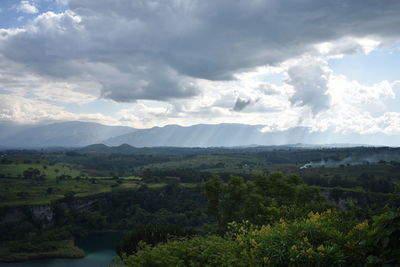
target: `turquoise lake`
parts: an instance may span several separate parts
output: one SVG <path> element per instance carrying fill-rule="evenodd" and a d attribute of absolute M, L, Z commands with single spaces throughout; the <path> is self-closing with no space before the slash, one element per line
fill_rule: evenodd
<path fill-rule="evenodd" d="M 116 255 L 115 251 L 115 247 L 123 235 L 114 233 L 103 233 L 101 234 L 91 235 L 84 239 L 77 242 L 77 246 L 85 250 L 87 254 L 86 258 L 78 259 L 54 259 L 36 260 L 18 263 L 0 263 L 0 267 L 100 267 L 104 266 L 105 267 L 112 264 L 112 260 Z"/>

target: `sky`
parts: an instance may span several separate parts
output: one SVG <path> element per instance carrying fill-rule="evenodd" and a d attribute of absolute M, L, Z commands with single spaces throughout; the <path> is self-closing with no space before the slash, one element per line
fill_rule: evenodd
<path fill-rule="evenodd" d="M 30 124 L 77 120 L 144 128 L 174 124 L 185 126 L 202 123 L 238 123 L 263 125 L 263 131 L 278 131 L 300 126 L 308 127 L 312 131 L 328 131 L 363 134 L 380 133 L 391 135 L 400 135 L 400 0 L 339 0 L 331 1 L 309 0 L 134 0 L 0 0 L 0 121 Z"/>

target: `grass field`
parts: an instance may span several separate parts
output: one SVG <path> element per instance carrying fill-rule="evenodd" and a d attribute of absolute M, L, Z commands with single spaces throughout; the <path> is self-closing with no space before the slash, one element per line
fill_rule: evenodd
<path fill-rule="evenodd" d="M 18 163 L 16 164 L 0 164 L 0 175 L 11 178 L 19 177 L 23 177 L 23 172 L 30 168 L 34 168 L 39 170 L 41 174 L 43 174 L 50 179 L 54 179 L 58 176 L 63 175 L 68 175 L 72 177 L 75 177 L 83 174 L 82 171 L 75 168 L 67 164 L 60 164 L 48 165 L 44 163 L 31 163 L 27 164 L 23 163 Z"/>
<path fill-rule="evenodd" d="M 141 177 L 133 176 L 129 176 L 125 177 L 119 177 L 119 179 L 126 181 L 141 181 L 142 179 Z M 105 177 L 101 176 L 90 176 L 90 178 L 92 178 L 102 180 L 112 180 L 113 178 L 114 177 L 108 176 Z"/>
<path fill-rule="evenodd" d="M 134 175 L 141 175 L 145 169 L 173 169 L 188 168 L 203 172 L 240 175 L 248 177 L 252 174 L 280 171 L 284 173 L 296 173 L 305 178 L 316 177 L 329 180 L 336 176 L 340 176 L 344 179 L 355 179 L 365 172 L 379 178 L 388 178 L 394 181 L 400 181 L 400 166 L 378 164 L 351 166 L 320 167 L 300 169 L 303 164 L 275 164 L 268 162 L 263 154 L 248 154 L 234 153 L 232 154 L 217 154 L 184 156 L 171 159 L 164 162 L 148 164 L 133 168 L 117 181 L 113 179 L 111 170 L 83 169 L 79 166 L 63 163 L 49 164 L 42 160 L 38 161 L 30 160 L 30 164 L 21 162 L 9 164 L 0 164 L 0 206 L 31 205 L 38 205 L 47 204 L 54 200 L 63 198 L 67 192 L 74 192 L 76 197 L 81 197 L 119 190 L 133 190 L 143 183 L 142 178 Z M 31 167 L 37 169 L 47 178 L 43 181 L 31 181 L 23 178 L 23 172 Z M 166 181 L 161 180 L 157 183 L 146 184 L 152 188 L 162 187 L 166 185 Z M 73 178 L 57 182 L 56 176 L 67 175 Z M 196 186 L 196 184 L 186 184 L 181 185 L 188 187 Z M 74 179 L 80 175 L 81 179 Z"/>
<path fill-rule="evenodd" d="M 24 163 L 0 164 L 0 207 L 5 206 L 36 205 L 45 205 L 50 203 L 51 201 L 64 198 L 66 193 L 73 192 L 75 197 L 84 197 L 97 194 L 120 190 L 131 190 L 137 188 L 141 182 L 142 177 L 132 176 L 120 177 L 119 183 L 110 176 L 106 177 L 100 176 L 88 176 L 86 172 L 70 165 L 59 163 L 51 165 L 40 162 L 41 163 Z M 36 181 L 25 179 L 23 173 L 30 168 L 34 168 L 39 170 L 46 178 L 42 181 Z M 60 181 L 55 178 L 66 174 L 72 178 L 67 179 Z M 150 187 L 160 187 L 165 186 L 165 184 L 155 184 Z M 82 178 L 74 179 L 78 176 Z"/>
<path fill-rule="evenodd" d="M 63 198 L 67 192 L 74 192 L 76 197 L 83 197 L 112 191 L 136 188 L 138 185 L 136 181 L 124 181 L 122 184 L 118 185 L 113 180 L 94 180 L 86 179 L 78 181 L 72 179 L 59 182 L 50 179 L 43 182 L 34 184 L 30 181 L 19 178 L 2 178 L 0 181 L 0 206 L 36 205 L 42 205 L 49 204 L 51 201 Z"/>
<path fill-rule="evenodd" d="M 295 163 L 278 164 L 270 163 L 260 154 L 239 154 L 215 155 L 198 155 L 185 158 L 185 157 L 166 162 L 150 164 L 135 168 L 135 172 L 139 173 L 146 169 L 167 169 L 190 168 L 204 172 L 219 173 L 229 173 L 237 175 L 243 174 L 253 174 L 278 171 L 285 173 L 297 173 L 304 177 L 316 176 L 330 178 L 338 175 L 344 178 L 357 178 L 363 173 L 367 173 L 378 178 L 387 178 L 400 181 L 400 167 L 386 164 L 378 164 L 343 166 L 334 166 L 316 167 L 304 169 L 299 169 L 304 163 L 293 164 Z"/>
<path fill-rule="evenodd" d="M 209 171 L 211 170 L 229 168 L 229 169 L 236 168 L 247 168 L 251 166 L 261 166 L 264 162 L 261 158 L 252 155 L 232 154 L 227 155 L 199 155 L 181 158 L 176 160 L 159 163 L 148 164 L 148 165 L 137 168 L 135 169 L 151 168 L 164 169 L 183 168 L 187 168 L 200 169 L 204 171 Z"/>

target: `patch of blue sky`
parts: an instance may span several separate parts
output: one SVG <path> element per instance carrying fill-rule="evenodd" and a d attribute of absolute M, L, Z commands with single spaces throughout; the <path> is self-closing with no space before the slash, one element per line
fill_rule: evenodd
<path fill-rule="evenodd" d="M 16 28 L 21 27 L 26 23 L 22 21 L 28 17 L 32 18 L 36 16 L 35 14 L 29 15 L 31 14 L 24 14 L 20 12 L 18 12 L 17 7 L 19 3 L 19 1 L 11 0 L 2 0 L 0 3 L 0 28 L 6 29 L 9 28 Z"/>
<path fill-rule="evenodd" d="M 400 80 L 400 42 L 392 46 L 375 50 L 368 54 L 358 54 L 345 56 L 339 59 L 329 59 L 329 65 L 335 74 L 342 74 L 346 76 L 351 80 L 355 80 L 367 85 L 372 85 L 380 82 L 384 80 L 391 82 L 398 80 Z"/>
<path fill-rule="evenodd" d="M 255 76 L 254 79 L 258 81 L 270 83 L 280 86 L 283 84 L 283 80 L 285 79 L 284 73 L 282 71 L 281 73 L 265 74 Z"/>
<path fill-rule="evenodd" d="M 25 26 L 28 22 L 36 17 L 40 14 L 50 11 L 56 13 L 60 13 L 66 10 L 68 6 L 62 5 L 61 1 L 53 0 L 29 1 L 29 3 L 33 5 L 37 8 L 38 12 L 33 14 L 26 13 L 19 10 L 18 11 L 18 7 L 22 1 L 12 0 L 0 0 L 0 28 L 6 29 L 13 28 L 20 28 Z"/>
<path fill-rule="evenodd" d="M 0 96 L 1 94 L 8 95 L 13 93 L 11 91 L 0 88 Z"/>

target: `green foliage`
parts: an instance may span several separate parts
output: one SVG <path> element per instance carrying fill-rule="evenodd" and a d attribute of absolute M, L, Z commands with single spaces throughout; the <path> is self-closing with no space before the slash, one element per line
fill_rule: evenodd
<path fill-rule="evenodd" d="M 367 221 L 356 225 L 343 225 L 343 219 L 339 213 L 329 210 L 321 214 L 310 212 L 306 218 L 287 223 L 284 219 L 271 225 L 254 226 L 248 222 L 242 223 L 229 223 L 230 234 L 224 238 L 213 236 L 169 241 L 152 247 L 142 243 L 138 252 L 133 255 L 121 257 L 126 266 L 267 266 L 362 266 L 365 261 L 365 252 L 368 244 L 364 242 L 368 234 L 369 226 Z"/>
<path fill-rule="evenodd" d="M 300 219 L 290 222 L 286 222 L 283 218 L 278 222 L 271 225 L 264 225 L 260 227 L 245 226 L 234 223 L 230 225 L 234 239 L 240 246 L 242 250 L 241 255 L 246 258 L 250 265 L 257 266 L 267 265 L 276 266 L 359 266 L 364 259 L 364 253 L 366 245 L 361 242 L 367 237 L 368 222 L 364 222 L 351 228 L 350 225 L 343 225 L 342 218 L 339 213 L 329 210 L 323 213 L 316 213 L 310 212 L 306 219 Z"/>
<path fill-rule="evenodd" d="M 71 166 L 66 164 L 44 165 L 41 163 L 32 163 L 32 160 L 30 160 L 29 163 L 0 164 L 0 174 L 3 174 L 10 178 L 15 178 L 19 176 L 23 177 L 27 179 L 32 179 L 37 178 L 41 176 L 45 177 L 49 179 L 54 179 L 58 174 L 62 174 L 67 175 L 74 177 L 80 174 L 80 170 L 76 169 Z"/>
<path fill-rule="evenodd" d="M 142 242 L 139 250 L 136 254 L 129 256 L 122 257 L 125 266 L 139 267 L 148 266 L 183 267 L 190 266 L 194 267 L 211 266 L 224 266 L 228 267 L 235 266 L 249 266 L 248 262 L 246 262 L 244 258 L 239 257 L 239 247 L 237 243 L 217 236 L 211 236 L 207 237 L 195 237 L 191 239 L 174 240 L 164 243 L 152 247 Z"/>
<path fill-rule="evenodd" d="M 399 244 L 400 230 L 400 216 L 398 212 L 388 212 L 374 218 L 374 224 L 370 224 L 366 221 L 356 223 L 346 220 L 347 214 L 333 210 L 328 210 L 322 213 L 310 212 L 306 217 L 289 222 L 283 219 L 271 224 L 256 226 L 246 221 L 239 223 L 233 222 L 229 224 L 229 231 L 225 238 L 212 236 L 206 237 L 195 237 L 190 239 L 172 240 L 152 247 L 144 243 L 139 246 L 139 250 L 131 256 L 126 255 L 122 257 L 125 266 L 384 266 L 399 266 L 400 262 Z"/>
<path fill-rule="evenodd" d="M 323 197 L 319 194 L 319 190 L 300 183 L 300 178 L 295 175 L 285 175 L 281 173 L 272 173 L 268 175 L 256 175 L 252 180 L 245 182 L 241 177 L 231 176 L 228 182 L 222 182 L 218 177 L 214 177 L 205 183 L 204 187 L 204 191 L 208 201 L 208 210 L 211 215 L 215 216 L 219 224 L 220 230 L 224 230 L 229 222 L 234 221 L 248 220 L 252 223 L 257 224 L 267 223 L 273 222 L 283 217 L 288 219 L 297 217 L 306 214 L 309 210 L 320 211 L 327 209 L 330 205 L 324 201 Z"/>
<path fill-rule="evenodd" d="M 28 179 L 35 182 L 39 182 L 45 180 L 45 176 L 41 174 L 40 170 L 39 170 L 35 168 L 29 168 L 23 172 L 23 177 L 26 179 Z"/>
<path fill-rule="evenodd" d="M 138 244 L 141 242 L 144 242 L 148 244 L 153 245 L 157 244 L 161 242 L 165 242 L 171 238 L 192 236 L 196 234 L 196 232 L 194 229 L 184 228 L 177 225 L 168 224 L 156 225 L 142 225 L 137 227 L 130 233 L 123 238 L 119 244 L 116 250 L 118 255 L 122 256 L 123 254 L 130 255 L 136 252 L 138 248 Z"/>
<path fill-rule="evenodd" d="M 399 164 L 394 162 L 355 166 L 340 166 L 320 168 L 298 169 L 306 162 L 324 159 L 339 160 L 351 156 L 379 152 L 398 154 L 397 150 L 368 148 L 297 150 L 270 150 L 263 148 L 251 148 L 234 151 L 215 148 L 211 151 L 165 154 L 159 154 L 147 151 L 145 155 L 137 155 L 23 152 L 7 152 L 7 158 L 0 161 L 0 214 L 7 214 L 6 209 L 13 207 L 22 213 L 22 223 L 7 223 L 0 225 L 1 242 L 8 254 L 35 253 L 62 249 L 56 244 L 65 240 L 80 237 L 92 231 L 117 230 L 136 230 L 126 238 L 120 250 L 121 256 L 125 251 L 124 261 L 130 266 L 253 266 L 270 264 L 277 266 L 322 266 L 399 264 L 399 220 L 397 214 L 388 212 L 375 218 L 372 226 L 365 222 L 357 224 L 356 218 L 363 220 L 399 205 L 399 194 L 393 193 L 400 169 Z M 34 205 L 51 203 L 52 221 L 35 217 L 30 207 Z M 195 228 L 201 232 L 220 233 L 222 237 L 213 236 L 176 239 L 176 236 L 187 236 L 186 228 Z M 341 212 L 323 212 L 332 207 L 319 191 L 348 210 Z M 198 185 L 204 182 L 203 196 Z M 290 175 L 274 171 L 299 174 Z M 149 226 L 141 229 L 140 224 Z M 234 221 L 245 223 L 235 225 Z M 26 205 L 26 210 L 19 206 Z"/>
<path fill-rule="evenodd" d="M 373 218 L 373 226 L 371 231 L 369 240 L 370 244 L 370 254 L 367 260 L 371 265 L 376 264 L 387 264 L 399 266 L 400 264 L 400 211 L 389 211 Z"/>

